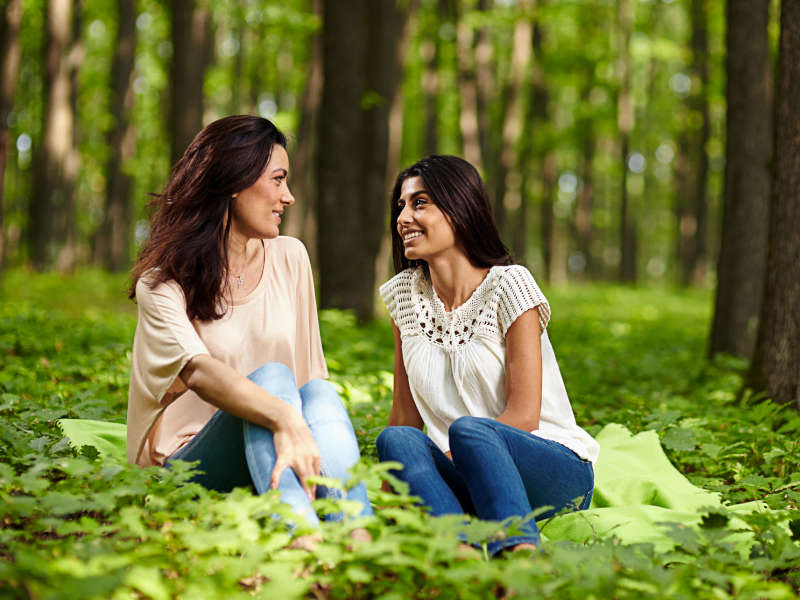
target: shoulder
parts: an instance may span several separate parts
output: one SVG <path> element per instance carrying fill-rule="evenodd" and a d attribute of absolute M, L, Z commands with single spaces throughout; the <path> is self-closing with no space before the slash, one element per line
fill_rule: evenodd
<path fill-rule="evenodd" d="M 135 299 L 140 308 L 151 308 L 158 304 L 165 302 L 181 305 L 185 308 L 185 297 L 182 289 L 178 283 L 171 279 L 164 282 L 158 282 L 157 269 L 151 269 L 143 273 L 137 282 L 135 289 Z"/>
<path fill-rule="evenodd" d="M 504 334 L 517 317 L 523 313 L 534 308 L 538 309 L 541 329 L 545 329 L 549 321 L 550 313 L 549 303 L 529 270 L 521 265 L 511 265 L 498 268 L 499 272 L 495 289 L 500 329 Z"/>
<path fill-rule="evenodd" d="M 506 266 L 497 267 L 498 272 L 495 289 L 502 297 L 511 294 L 530 294 L 545 299 L 531 272 L 523 265 L 515 264 Z"/>
<path fill-rule="evenodd" d="M 271 251 L 280 255 L 299 260 L 308 260 L 308 252 L 303 242 L 296 238 L 288 236 L 278 236 L 278 237 L 267 241 Z"/>
<path fill-rule="evenodd" d="M 379 293 L 384 302 L 391 311 L 390 304 L 398 300 L 403 297 L 410 299 L 411 290 L 413 285 L 423 273 L 421 267 L 413 267 L 404 270 L 397 274 L 380 286 Z"/>

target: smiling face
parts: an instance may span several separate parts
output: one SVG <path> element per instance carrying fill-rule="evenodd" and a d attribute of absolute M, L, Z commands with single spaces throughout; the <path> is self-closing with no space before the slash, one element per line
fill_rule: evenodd
<path fill-rule="evenodd" d="M 455 233 L 447 217 L 433 201 L 420 176 L 406 178 L 402 183 L 398 206 L 400 213 L 397 219 L 397 230 L 403 242 L 405 257 L 410 260 L 423 260 L 427 262 L 449 251 L 457 250 Z"/>
<path fill-rule="evenodd" d="M 287 152 L 281 145 L 275 144 L 272 149 L 269 161 L 260 177 L 249 187 L 236 194 L 232 203 L 231 226 L 231 234 L 236 237 L 270 239 L 279 236 L 279 226 L 284 209 L 294 203 L 294 199 L 288 187 L 289 162 Z"/>

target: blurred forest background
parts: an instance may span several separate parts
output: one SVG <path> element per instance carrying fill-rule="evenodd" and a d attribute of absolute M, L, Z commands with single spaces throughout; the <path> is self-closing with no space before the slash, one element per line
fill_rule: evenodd
<path fill-rule="evenodd" d="M 282 231 L 305 240 L 318 274 L 321 306 L 352 309 L 363 319 L 374 315 L 376 284 L 390 276 L 387 206 L 391 182 L 400 168 L 429 153 L 460 154 L 479 167 L 489 188 L 501 234 L 515 256 L 545 282 L 594 281 L 717 287 L 709 350 L 753 358 L 751 380 L 779 400 L 800 403 L 800 249 L 800 2 L 793 0 L 482 0 L 3 0 L 0 78 L 0 267 L 69 270 L 88 264 L 119 272 L 130 268 L 138 245 L 148 236 L 147 195 L 161 190 L 175 161 L 201 126 L 230 113 L 251 113 L 270 118 L 291 137 L 292 185 L 296 200 Z"/>

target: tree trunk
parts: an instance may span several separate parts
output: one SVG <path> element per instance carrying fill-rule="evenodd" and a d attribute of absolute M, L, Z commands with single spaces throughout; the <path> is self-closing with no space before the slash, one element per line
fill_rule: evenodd
<path fill-rule="evenodd" d="M 386 224 L 387 188 L 388 116 L 401 77 L 399 49 L 406 13 L 397 8 L 395 0 L 326 0 L 323 6 L 323 87 L 319 126 L 319 147 L 326 150 L 318 154 L 318 203 L 320 283 L 321 306 L 351 309 L 362 319 L 371 318 L 374 295 L 374 262 Z M 341 69 L 342 64 L 352 65 L 347 69 Z"/>
<path fill-rule="evenodd" d="M 524 127 L 526 94 L 525 89 L 530 80 L 529 72 L 533 47 L 533 28 L 532 21 L 526 14 L 533 6 L 533 0 L 519 0 L 517 7 L 522 14 L 517 16 L 514 28 L 512 46 L 511 69 L 507 86 L 504 105 L 505 109 L 502 130 L 502 145 L 500 151 L 499 167 L 495 175 L 497 188 L 498 225 L 502 238 L 507 241 L 511 237 L 507 216 L 510 212 L 517 211 L 521 205 L 521 185 L 522 177 L 519 170 L 520 148 L 520 138 Z"/>
<path fill-rule="evenodd" d="M 709 356 L 722 352 L 748 358 L 752 357 L 764 284 L 764 267 L 766 262 L 770 181 L 769 165 L 771 140 L 770 95 L 770 65 L 768 35 L 769 0 L 727 0 L 727 82 L 726 157 L 721 244 L 718 261 L 714 319 L 710 337 Z"/>
<path fill-rule="evenodd" d="M 9 140 L 10 135 L 8 123 L 8 116 L 11 111 L 18 79 L 21 51 L 19 40 L 19 33 L 22 16 L 22 7 L 21 0 L 9 0 L 5 3 L 3 20 L 0 24 L 0 54 L 2 58 L 0 64 L 0 272 L 5 264 L 5 257 L 4 192 L 5 169 L 7 161 Z"/>
<path fill-rule="evenodd" d="M 322 34 L 318 32 L 313 35 L 311 62 L 305 90 L 301 102 L 299 123 L 296 138 L 296 144 L 292 157 L 293 173 L 292 186 L 297 202 L 287 213 L 288 218 L 284 230 L 287 235 L 301 238 L 306 245 L 313 265 L 317 267 L 317 240 L 316 213 L 317 191 L 315 187 L 316 179 L 316 166 L 318 146 L 317 133 L 323 82 Z M 312 0 L 314 14 L 322 18 L 322 0 Z"/>
<path fill-rule="evenodd" d="M 205 72 L 211 60 L 212 44 L 211 16 L 209 10 L 198 6 L 196 0 L 173 0 L 169 3 L 171 16 L 171 35 L 173 46 L 173 51 L 170 69 L 170 100 L 168 118 L 168 128 L 170 140 L 170 160 L 173 165 L 178 161 L 194 137 L 203 126 L 203 87 Z"/>
<path fill-rule="evenodd" d="M 133 157 L 135 150 L 135 131 L 131 122 L 131 116 L 134 100 L 133 88 L 134 58 L 136 42 L 136 11 L 135 0 L 117 0 L 118 18 L 118 33 L 111 69 L 111 109 L 115 120 L 107 138 L 110 154 L 106 169 L 107 184 L 104 221 L 99 232 L 96 247 L 96 257 L 109 270 L 119 272 L 129 267 L 133 214 L 132 197 L 133 177 L 124 171 L 125 162 Z"/>
<path fill-rule="evenodd" d="M 692 32 L 691 36 L 692 58 L 692 79 L 699 82 L 699 89 L 690 96 L 690 111 L 701 114 L 701 124 L 699 130 L 694 132 L 693 151 L 695 156 L 693 163 L 696 169 L 693 181 L 692 206 L 693 219 L 695 224 L 694 235 L 691 246 L 690 270 L 687 274 L 688 282 L 698 285 L 703 283 L 707 269 L 708 255 L 707 243 L 708 227 L 708 209 L 707 188 L 709 165 L 709 159 L 706 149 L 710 135 L 709 82 L 709 65 L 708 20 L 706 0 L 692 0 L 691 5 Z"/>
<path fill-rule="evenodd" d="M 473 46 L 475 35 L 471 25 L 464 19 L 460 18 L 457 25 L 458 83 L 461 101 L 461 108 L 459 121 L 463 142 L 464 158 L 479 170 L 483 170 L 483 162 L 481 153 L 480 126 L 478 108 L 478 89 Z"/>
<path fill-rule="evenodd" d="M 75 20 L 81 5 L 68 0 L 49 0 L 46 11 L 46 29 L 42 137 L 42 146 L 37 150 L 34 171 L 34 189 L 29 208 L 29 235 L 30 257 L 35 269 L 45 269 L 57 263 L 63 268 L 69 268 L 71 231 L 74 224 L 74 199 L 79 157 L 75 148 L 74 71 L 80 61 L 75 35 Z"/>
<path fill-rule="evenodd" d="M 630 39 L 632 34 L 634 19 L 634 6 L 630 0 L 617 0 L 618 72 L 617 123 L 618 121 L 621 178 L 620 185 L 620 240 L 621 258 L 619 279 L 623 282 L 632 283 L 636 281 L 637 245 L 635 208 L 628 196 L 627 184 L 629 144 L 634 122 L 633 102 L 631 88 L 631 64 Z"/>
<path fill-rule="evenodd" d="M 784 1 L 781 5 L 781 17 L 776 97 L 773 157 L 773 174 L 769 223 L 768 257 L 764 293 L 757 339 L 749 382 L 757 389 L 765 389 L 776 402 L 792 403 L 800 410 L 800 288 L 800 168 L 800 113 L 797 109 L 800 104 L 800 2 Z"/>

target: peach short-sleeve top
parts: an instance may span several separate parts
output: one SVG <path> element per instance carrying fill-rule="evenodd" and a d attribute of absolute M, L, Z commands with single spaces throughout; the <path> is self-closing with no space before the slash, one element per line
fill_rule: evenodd
<path fill-rule="evenodd" d="M 185 386 L 178 375 L 191 358 L 200 354 L 207 354 L 226 363 L 245 376 L 267 362 L 280 362 L 290 368 L 299 386 L 314 378 L 327 378 L 328 374 L 321 344 L 311 268 L 306 249 L 299 240 L 282 236 L 265 242 L 264 265 L 260 282 L 251 293 L 231 304 L 224 318 L 212 321 L 191 321 L 187 315 L 184 294 L 176 281 L 168 281 L 153 288 L 149 288 L 146 274 L 137 282 L 138 321 L 133 344 L 127 423 L 127 460 L 142 466 L 160 465 L 201 430 L 217 410 Z"/>

